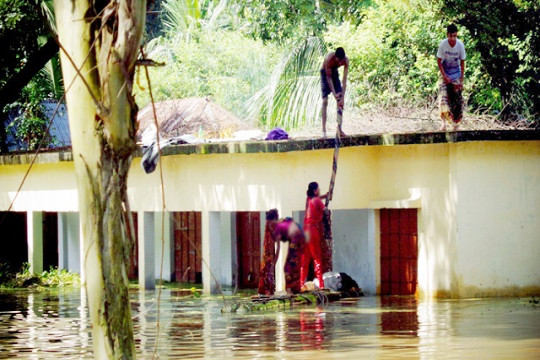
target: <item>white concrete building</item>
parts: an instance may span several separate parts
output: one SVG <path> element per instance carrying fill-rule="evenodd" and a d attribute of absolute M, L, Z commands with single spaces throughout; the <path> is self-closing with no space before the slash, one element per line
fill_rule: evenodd
<path fill-rule="evenodd" d="M 540 135 L 539 131 L 478 131 L 472 132 L 364 136 L 346 137 L 340 152 L 337 180 L 331 208 L 333 212 L 333 269 L 350 274 L 368 294 L 415 294 L 431 297 L 510 296 L 540 294 Z M 159 272 L 162 237 L 164 241 L 164 280 L 202 281 L 206 293 L 215 292 L 218 285 L 253 287 L 257 279 L 265 211 L 276 207 L 281 215 L 302 219 L 307 183 L 317 180 L 323 190 L 328 187 L 331 172 L 333 139 L 189 145 L 167 148 L 162 160 L 166 206 L 164 214 L 158 172 L 148 175 L 140 168 L 140 157 L 133 161 L 128 188 L 131 209 L 138 214 L 138 269 L 141 286 L 151 287 Z M 57 265 L 80 272 L 82 258 L 78 225 L 76 185 L 71 152 L 40 153 L 20 193 L 16 194 L 32 154 L 0 156 L 0 211 L 5 212 L 13 201 L 9 220 L 0 225 L 2 246 L 14 252 L 25 251 L 33 269 L 38 271 L 51 261 L 47 254 L 47 232 L 43 231 L 43 218 L 57 216 Z M 165 219 L 165 234 L 161 235 L 161 217 Z M 28 229 L 19 229 L 25 222 Z"/>

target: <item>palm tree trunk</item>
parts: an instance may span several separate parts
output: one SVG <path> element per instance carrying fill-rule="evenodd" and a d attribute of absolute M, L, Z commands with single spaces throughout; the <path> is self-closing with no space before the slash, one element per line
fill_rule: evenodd
<path fill-rule="evenodd" d="M 135 350 L 128 292 L 127 263 L 129 259 L 129 245 L 124 232 L 123 216 L 128 173 L 132 154 L 136 147 L 134 138 L 137 109 L 132 94 L 132 81 L 145 20 L 146 1 L 140 0 L 99 1 L 95 0 L 85 0 L 69 1 L 55 0 L 55 9 L 59 41 L 61 45 L 61 61 L 66 94 L 78 193 L 85 259 L 84 263 L 95 359 L 129 359 L 135 357 Z M 67 90 L 74 78 L 73 86 Z M 81 69 L 79 76 L 76 67 Z"/>

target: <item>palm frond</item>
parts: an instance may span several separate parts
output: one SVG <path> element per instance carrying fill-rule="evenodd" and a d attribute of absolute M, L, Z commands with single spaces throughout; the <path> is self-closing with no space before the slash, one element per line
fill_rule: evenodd
<path fill-rule="evenodd" d="M 40 71 L 40 74 L 46 81 L 47 90 L 52 98 L 59 100 L 63 96 L 64 92 L 64 88 L 62 74 L 58 54 L 57 56 L 52 57 Z"/>
<path fill-rule="evenodd" d="M 249 100 L 247 106 L 247 117 L 252 120 L 257 120 L 263 125 L 269 128 L 279 126 L 288 129 L 295 129 L 307 124 L 314 124 L 319 117 L 321 105 L 319 71 L 326 48 L 322 40 L 316 37 L 311 37 L 302 41 L 291 50 L 286 53 L 274 71 L 269 83 Z"/>
<path fill-rule="evenodd" d="M 164 14 L 163 21 L 163 25 L 166 30 L 169 34 L 176 34 L 185 32 L 189 25 L 188 13 L 189 11 L 187 2 L 184 0 L 163 0 L 162 6 Z"/>
<path fill-rule="evenodd" d="M 54 1 L 52 0 L 40 0 L 39 3 L 40 8 L 41 6 L 41 11 L 45 17 L 47 21 L 47 23 L 50 29 L 56 34 L 57 32 L 56 27 L 56 23 L 54 9 Z"/>

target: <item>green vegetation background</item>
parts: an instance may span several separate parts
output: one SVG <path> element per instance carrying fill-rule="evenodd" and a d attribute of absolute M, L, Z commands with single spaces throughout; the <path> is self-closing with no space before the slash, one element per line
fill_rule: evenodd
<path fill-rule="evenodd" d="M 361 111 L 366 109 L 400 107 L 422 108 L 434 106 L 437 95 L 438 70 L 436 64 L 436 53 L 439 42 L 446 37 L 446 26 L 453 21 L 459 25 L 459 36 L 467 50 L 465 94 L 470 111 L 489 114 L 509 123 L 519 120 L 536 126 L 540 107 L 540 4 L 537 0 L 288 0 L 158 0 L 150 2 L 145 46 L 147 57 L 166 65 L 149 69 L 156 101 L 190 97 L 208 97 L 240 117 L 264 128 L 279 126 L 291 130 L 315 123 L 320 117 L 320 84 L 318 71 L 325 53 L 338 46 L 344 47 L 350 59 L 349 83 L 346 106 Z M 54 16 L 47 12 L 49 0 L 3 0 L 0 4 L 0 39 L 10 51 L 0 62 L 0 87 L 6 82 L 54 29 Z M 24 89 L 19 101 L 11 106 L 23 108 L 18 134 L 32 149 L 45 126 L 39 108 L 40 101 L 47 98 L 59 99 L 62 93 L 58 59 L 54 58 Z M 135 78 L 137 99 L 141 109 L 149 103 L 148 86 L 140 70 Z M 42 17 L 32 9 L 33 4 L 42 10 Z"/>

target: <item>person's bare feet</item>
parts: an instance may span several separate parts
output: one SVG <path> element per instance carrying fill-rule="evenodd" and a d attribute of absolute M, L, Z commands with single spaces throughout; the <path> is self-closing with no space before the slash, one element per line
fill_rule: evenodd
<path fill-rule="evenodd" d="M 342 131 L 338 132 L 340 133 L 340 137 L 343 137 L 348 136 Z"/>

